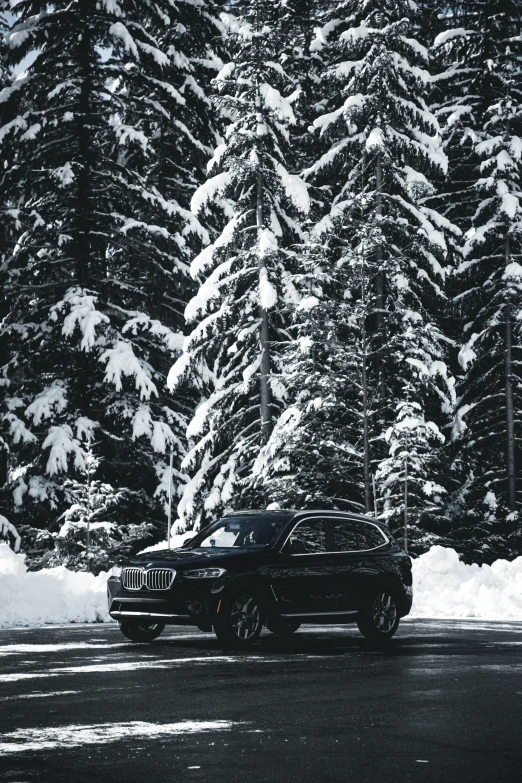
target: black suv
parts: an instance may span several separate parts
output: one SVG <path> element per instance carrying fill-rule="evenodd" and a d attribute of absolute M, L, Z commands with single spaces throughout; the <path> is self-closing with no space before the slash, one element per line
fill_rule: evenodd
<path fill-rule="evenodd" d="M 229 648 L 246 648 L 255 642 L 264 625 L 275 634 L 292 634 L 303 623 L 357 623 L 363 635 L 375 641 L 390 638 L 396 631 L 401 617 L 409 613 L 412 602 L 412 575 L 410 558 L 398 545 L 384 525 L 370 518 L 342 512 L 324 511 L 260 511 L 234 512 L 210 525 L 186 542 L 181 549 L 157 551 L 136 556 L 123 567 L 114 567 L 108 582 L 109 613 L 119 622 L 123 635 L 134 641 L 143 642 L 155 639 L 167 624 L 194 625 L 204 631 L 214 630 L 222 646 Z"/>

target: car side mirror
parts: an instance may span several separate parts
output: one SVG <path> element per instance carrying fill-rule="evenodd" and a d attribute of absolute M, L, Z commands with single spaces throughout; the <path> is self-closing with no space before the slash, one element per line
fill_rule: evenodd
<path fill-rule="evenodd" d="M 187 548 L 191 542 L 195 537 L 196 536 L 192 536 L 190 537 L 184 541 L 181 548 Z"/>

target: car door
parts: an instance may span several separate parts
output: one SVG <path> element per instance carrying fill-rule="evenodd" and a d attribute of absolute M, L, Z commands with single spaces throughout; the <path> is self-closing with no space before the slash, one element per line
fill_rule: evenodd
<path fill-rule="evenodd" d="M 357 609 L 370 581 L 379 573 L 379 567 L 375 557 L 376 553 L 387 544 L 387 540 L 378 526 L 371 523 L 346 517 L 331 519 L 332 543 L 331 563 L 335 571 L 334 582 L 334 589 L 336 597 L 336 610 L 341 611 L 353 611 Z"/>
<path fill-rule="evenodd" d="M 320 517 L 311 517 L 299 521 L 293 529 L 276 558 L 277 562 L 270 567 L 270 580 L 281 614 L 286 615 L 326 614 L 334 609 L 335 597 L 333 590 L 333 580 L 334 572 L 329 561 L 327 521 Z"/>

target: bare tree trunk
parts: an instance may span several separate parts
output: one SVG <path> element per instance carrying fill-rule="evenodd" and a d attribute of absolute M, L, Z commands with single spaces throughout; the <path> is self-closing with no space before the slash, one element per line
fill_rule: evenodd
<path fill-rule="evenodd" d="M 508 291 L 508 298 L 505 307 L 505 387 L 506 409 L 506 464 L 508 484 L 508 506 L 511 511 L 515 510 L 516 502 L 515 444 L 514 419 L 514 410 L 512 366 L 512 317 L 510 295 Z M 505 255 L 506 267 L 509 262 L 510 252 L 509 237 L 505 239 Z"/>
<path fill-rule="evenodd" d="M 408 437 L 406 434 L 406 450 L 405 454 L 404 479 L 404 514 L 403 529 L 404 551 L 408 553 L 408 493 L 409 465 L 408 461 L 409 453 L 408 455 L 409 448 Z"/>
<path fill-rule="evenodd" d="M 372 502 L 371 484 L 372 480 L 370 465 L 368 402 L 367 363 L 366 328 L 366 291 L 364 275 L 364 258 L 361 264 L 361 289 L 363 308 L 361 319 L 362 364 L 361 371 L 362 398 L 363 408 L 362 416 L 363 418 L 363 472 L 365 513 L 370 513 Z"/>
<path fill-rule="evenodd" d="M 364 494 L 365 512 L 369 513 L 372 507 L 371 478 L 369 444 L 368 407 L 367 372 L 366 351 L 364 346 L 363 352 L 362 365 L 362 381 L 363 403 L 363 464 L 364 486 Z"/>
<path fill-rule="evenodd" d="M 260 340 L 261 356 L 260 379 L 260 408 L 262 443 L 266 444 L 270 437 L 272 430 L 271 401 L 270 376 L 271 366 L 268 311 L 260 304 Z M 257 207 L 256 211 L 258 239 L 258 248 L 260 243 L 261 233 L 264 226 L 263 205 L 263 174 L 259 168 L 257 175 Z M 267 269 L 264 255 L 258 252 L 258 263 L 260 279 L 263 271 Z"/>
<path fill-rule="evenodd" d="M 96 272 L 92 268 L 92 217 L 91 190 L 92 186 L 91 161 L 92 154 L 90 124 L 92 120 L 91 116 L 92 72 L 91 66 L 92 44 L 89 22 L 90 9 L 85 1 L 81 3 L 80 9 L 84 23 L 80 39 L 80 58 L 81 76 L 79 102 L 79 111 L 76 120 L 78 124 L 78 156 L 80 164 L 77 177 L 77 213 L 76 217 L 77 225 L 75 256 L 76 266 L 76 278 L 80 285 L 88 285 L 91 275 Z"/>
<path fill-rule="evenodd" d="M 384 253 L 381 241 L 377 247 L 376 255 L 378 270 L 376 277 L 376 331 L 381 332 L 384 320 L 385 293 L 385 276 L 382 268 L 383 264 Z M 379 229 L 381 229 L 382 218 L 384 213 L 382 192 L 383 184 L 383 173 L 381 153 L 378 153 L 376 163 L 376 207 L 378 218 Z M 381 358 L 378 356 L 378 380 L 379 392 L 382 399 L 386 399 L 386 387 Z"/>
<path fill-rule="evenodd" d="M 384 300 L 384 273 L 382 270 L 383 250 L 381 242 L 377 248 L 377 262 L 379 270 L 376 277 L 376 324 L 378 331 L 381 327 L 383 322 Z M 378 153 L 376 163 L 376 203 L 377 213 L 379 220 L 379 228 L 383 215 L 383 201 L 382 197 L 383 177 L 382 162 L 381 153 Z"/>

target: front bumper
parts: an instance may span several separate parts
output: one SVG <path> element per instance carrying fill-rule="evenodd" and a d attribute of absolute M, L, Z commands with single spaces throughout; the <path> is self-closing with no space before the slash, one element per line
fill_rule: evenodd
<path fill-rule="evenodd" d="M 211 625 L 211 618 L 214 613 L 219 599 L 219 595 L 213 595 L 208 588 L 208 585 L 194 584 L 185 585 L 182 591 L 179 586 L 175 589 L 164 591 L 164 595 L 154 595 L 152 591 L 141 590 L 136 592 L 125 590 L 119 579 L 110 578 L 107 583 L 109 615 L 119 622 L 142 619 L 149 619 L 163 622 L 167 624 L 190 625 L 207 628 Z"/>

